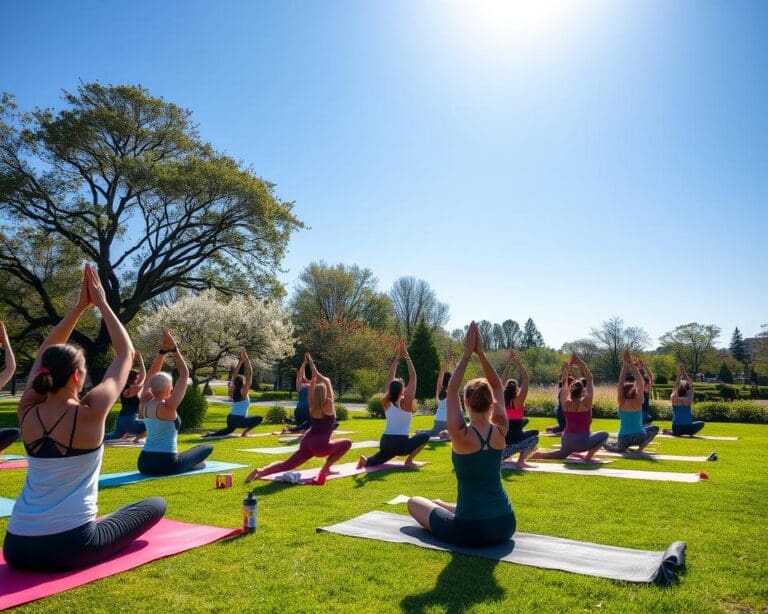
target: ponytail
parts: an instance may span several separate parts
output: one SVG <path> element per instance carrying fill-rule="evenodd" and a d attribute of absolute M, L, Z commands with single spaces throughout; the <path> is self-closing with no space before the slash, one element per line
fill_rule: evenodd
<path fill-rule="evenodd" d="M 38 394 L 45 395 L 58 390 L 64 387 L 74 372 L 79 368 L 84 368 L 85 362 L 82 350 L 70 344 L 56 344 L 47 348 L 41 357 L 40 364 L 36 373 L 31 375 L 33 378 L 31 386 Z"/>

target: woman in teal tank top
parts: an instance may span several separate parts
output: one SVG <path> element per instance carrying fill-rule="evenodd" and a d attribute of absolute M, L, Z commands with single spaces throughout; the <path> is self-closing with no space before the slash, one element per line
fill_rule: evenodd
<path fill-rule="evenodd" d="M 604 443 L 605 449 L 611 452 L 620 453 L 627 451 L 632 446 L 637 446 L 636 453 L 642 453 L 645 448 L 655 437 L 659 431 L 659 427 L 654 425 L 644 426 L 643 408 L 644 404 L 644 392 L 645 382 L 638 363 L 632 361 L 631 353 L 626 349 L 618 384 L 617 396 L 620 425 L 617 441 Z M 632 381 L 627 379 L 631 373 Z"/>
<path fill-rule="evenodd" d="M 508 425 L 508 421 L 504 408 L 504 394 L 501 380 L 487 359 L 482 348 L 482 341 L 477 325 L 473 320 L 466 335 L 464 353 L 449 383 L 447 393 L 447 408 L 448 428 L 452 443 L 452 459 L 458 483 L 458 497 L 455 505 L 422 497 L 411 497 L 408 502 L 409 513 L 426 529 L 450 544 L 472 546 L 485 546 L 507 542 L 513 536 L 516 526 L 515 516 L 501 481 L 500 469 Z M 462 416 L 459 391 L 467 365 L 473 353 L 477 354 L 486 377 L 472 380 L 465 386 L 464 403 L 468 411 L 470 422 L 467 427 Z"/>

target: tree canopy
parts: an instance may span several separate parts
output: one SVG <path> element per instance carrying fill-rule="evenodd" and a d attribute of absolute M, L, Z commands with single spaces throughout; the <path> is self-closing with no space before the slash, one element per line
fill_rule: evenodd
<path fill-rule="evenodd" d="M 418 323 L 423 321 L 432 329 L 442 326 L 447 323 L 449 316 L 449 310 L 448 305 L 437 300 L 436 294 L 427 281 L 410 276 L 404 276 L 395 281 L 389 294 L 395 319 L 407 339 L 410 339 Z"/>
<path fill-rule="evenodd" d="M 292 204 L 276 198 L 273 185 L 200 139 L 189 111 L 155 96 L 139 86 L 82 83 L 75 92 L 64 92 L 61 110 L 40 109 L 20 114 L 11 96 L 4 95 L 0 104 L 0 248 L 0 271 L 19 286 L 25 296 L 34 296 L 33 312 L 5 297 L 5 303 L 25 324 L 23 336 L 34 335 L 60 321 L 63 308 L 52 298 L 45 275 L 28 267 L 25 240 L 30 233 L 47 238 L 53 249 L 94 263 L 110 305 L 124 323 L 132 321 L 147 303 L 178 287 L 197 291 L 214 288 L 227 295 L 246 290 L 253 295 L 279 297 L 283 291 L 275 275 L 292 232 L 303 225 L 292 213 Z M 89 356 L 106 351 L 109 335 L 101 325 L 93 336 L 78 332 Z"/>
<path fill-rule="evenodd" d="M 714 325 L 706 325 L 694 322 L 678 326 L 672 331 L 667 332 L 660 338 L 660 342 L 674 354 L 678 361 L 684 364 L 689 370 L 692 375 L 700 371 L 707 360 L 711 360 L 716 354 L 714 343 L 720 334 L 721 329 Z"/>

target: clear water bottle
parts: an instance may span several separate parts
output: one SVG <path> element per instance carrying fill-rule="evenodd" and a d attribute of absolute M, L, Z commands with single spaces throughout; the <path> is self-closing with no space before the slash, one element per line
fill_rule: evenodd
<path fill-rule="evenodd" d="M 247 496 L 243 499 L 243 532 L 250 533 L 255 532 L 257 525 L 257 504 L 258 506 L 257 498 L 254 496 L 253 491 L 249 491 Z"/>

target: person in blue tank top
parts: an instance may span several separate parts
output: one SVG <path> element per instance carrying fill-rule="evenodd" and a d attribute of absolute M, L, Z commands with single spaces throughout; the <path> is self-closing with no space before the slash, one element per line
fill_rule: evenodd
<path fill-rule="evenodd" d="M 665 434 L 671 434 L 675 436 L 692 436 L 699 432 L 704 426 L 704 421 L 694 421 L 691 408 L 694 398 L 693 381 L 688 374 L 684 366 L 679 364 L 677 368 L 677 375 L 671 396 L 672 409 L 673 413 L 671 430 L 664 430 Z"/>
<path fill-rule="evenodd" d="M 604 443 L 604 448 L 610 452 L 621 453 L 626 451 L 633 446 L 637 446 L 636 453 L 642 453 L 645 448 L 659 432 L 659 427 L 654 425 L 643 425 L 643 418 L 644 392 L 645 383 L 638 363 L 633 362 L 629 350 L 625 350 L 618 385 L 617 395 L 620 424 L 617 441 Z M 628 381 L 627 375 L 632 375 L 632 381 Z"/>
<path fill-rule="evenodd" d="M 204 467 L 204 460 L 213 452 L 213 446 L 206 444 L 198 445 L 182 453 L 177 453 L 177 437 L 181 422 L 176 410 L 184 397 L 189 380 L 189 370 L 176 342 L 167 329 L 163 329 L 161 347 L 151 366 L 141 397 L 140 417 L 144 419 L 147 431 L 146 441 L 137 462 L 139 472 L 149 475 L 173 475 Z M 170 375 L 161 371 L 166 354 L 174 354 L 179 376 L 175 386 Z"/>
<path fill-rule="evenodd" d="M 231 374 L 228 390 L 229 397 L 232 402 L 231 410 L 226 419 L 228 427 L 207 433 L 202 437 L 222 437 L 232 434 L 236 428 L 243 428 L 241 436 L 246 437 L 252 428 L 259 425 L 264 419 L 260 416 L 248 416 L 248 410 L 250 406 L 249 392 L 253 376 L 253 370 L 251 362 L 245 349 L 241 349 L 238 361 Z M 244 375 L 240 375 L 240 369 L 244 369 Z"/>
<path fill-rule="evenodd" d="M 408 511 L 420 525 L 442 540 L 455 545 L 479 547 L 503 543 L 510 540 L 516 530 L 516 519 L 509 500 L 502 484 L 500 471 L 508 422 L 504 406 L 504 394 L 501 380 L 489 362 L 482 349 L 482 340 L 477 325 L 473 320 L 465 337 L 464 353 L 448 385 L 448 427 L 452 443 L 452 460 L 458 484 L 458 496 L 456 505 L 420 497 L 411 497 L 408 502 Z M 485 377 L 472 380 L 465 386 L 464 403 L 469 415 L 469 425 L 466 425 L 462 415 L 459 391 L 467 365 L 474 352 L 479 358 Z"/>
<path fill-rule="evenodd" d="M 294 412 L 293 418 L 286 418 L 286 422 L 293 425 L 283 429 L 283 433 L 302 433 L 308 430 L 311 425 L 311 421 L 309 399 L 309 393 L 311 377 L 307 377 L 307 371 L 311 362 L 309 352 L 305 352 L 304 358 L 300 366 L 296 372 L 296 380 L 295 384 L 297 392 L 297 402 Z"/>
<path fill-rule="evenodd" d="M 15 374 L 16 368 L 15 357 L 11 347 L 6 328 L 2 322 L 0 322 L 0 345 L 3 349 L 4 357 L 4 367 L 0 374 L 0 391 Z M 16 441 L 17 441 L 20 435 L 20 429 L 16 428 L 0 428 L 0 452 Z"/>

